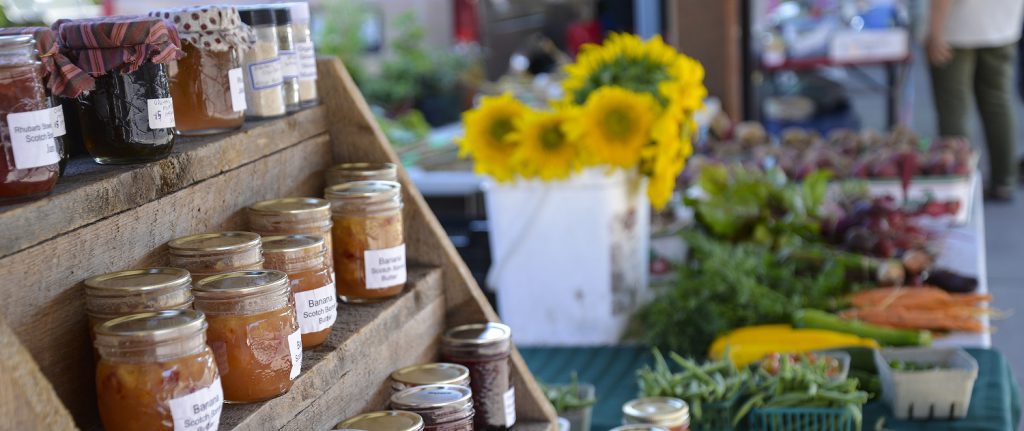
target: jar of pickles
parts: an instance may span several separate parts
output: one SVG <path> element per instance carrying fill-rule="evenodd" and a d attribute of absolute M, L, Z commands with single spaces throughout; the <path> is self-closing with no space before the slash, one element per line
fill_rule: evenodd
<path fill-rule="evenodd" d="M 509 357 L 511 353 L 511 329 L 506 325 L 498 323 L 483 323 L 458 326 L 447 331 L 442 339 L 441 354 L 443 360 L 466 366 L 470 372 L 470 381 L 476 413 L 475 425 L 477 430 L 501 430 L 511 428 L 516 422 L 515 392 L 511 382 Z"/>
<path fill-rule="evenodd" d="M 148 430 L 217 429 L 224 399 L 218 368 L 204 334 L 207 324 L 203 313 L 191 310 L 176 310 L 135 314 L 108 321 L 96 327 L 95 346 L 101 356 L 96 368 L 97 401 L 104 428 L 109 431 Z"/>
<path fill-rule="evenodd" d="M 325 261 L 334 279 L 333 245 L 331 231 L 332 224 L 330 203 L 326 200 L 314 198 L 285 198 L 262 201 L 254 204 L 248 208 L 248 218 L 251 231 L 266 236 L 300 234 L 323 236 L 327 255 Z"/>
<path fill-rule="evenodd" d="M 287 274 L 294 298 L 297 317 L 300 328 L 303 348 L 312 348 L 320 345 L 326 340 L 337 317 L 337 307 L 336 292 L 332 276 L 325 263 L 325 245 L 323 237 L 307 235 L 265 236 L 262 241 L 265 268 L 280 271 Z"/>
<path fill-rule="evenodd" d="M 299 95 L 301 106 L 314 106 L 318 101 L 316 56 L 310 28 L 310 12 L 308 3 L 303 1 L 286 3 L 291 10 L 292 27 L 295 49 L 298 55 L 299 63 Z"/>
<path fill-rule="evenodd" d="M 358 181 L 392 181 L 397 182 L 397 165 L 393 163 L 389 163 L 385 162 L 381 163 L 358 162 L 356 163 L 346 163 L 334 165 L 326 170 L 325 175 L 326 183 L 328 187 L 335 185 Z"/>
<path fill-rule="evenodd" d="M 390 375 L 392 391 L 396 393 L 412 387 L 436 385 L 449 385 L 469 387 L 470 383 L 469 369 L 462 365 L 447 363 L 430 363 L 405 367 L 394 372 Z"/>
<path fill-rule="evenodd" d="M 327 200 L 331 201 L 334 226 L 332 230 L 337 293 L 344 302 L 366 302 L 384 299 L 399 295 L 405 286 L 406 272 L 404 233 L 402 210 L 401 186 L 397 182 L 379 181 L 359 181 L 328 187 L 325 192 Z"/>
<path fill-rule="evenodd" d="M 260 236 L 252 232 L 231 231 L 227 232 L 199 234 L 180 238 L 168 242 L 169 261 L 171 266 L 185 269 L 191 273 L 194 282 L 198 282 L 210 276 L 234 271 L 263 269 L 263 261 Z"/>
<path fill-rule="evenodd" d="M 422 417 L 425 431 L 473 431 L 474 405 L 470 389 L 464 386 L 444 385 L 430 385 L 410 388 L 393 395 L 390 403 L 392 409 L 416 413 Z"/>
<path fill-rule="evenodd" d="M 153 161 L 167 156 L 171 151 L 174 137 L 175 113 L 170 91 L 167 64 L 184 56 L 175 26 L 157 17 L 132 16 L 73 21 L 61 20 L 54 25 L 59 29 L 59 44 L 64 54 L 83 70 L 95 78 L 95 87 L 79 98 L 79 110 L 85 147 L 96 162 L 104 164 L 121 164 Z"/>
<path fill-rule="evenodd" d="M 183 135 L 203 135 L 224 132 L 240 128 L 243 124 L 246 105 L 241 55 L 255 44 L 255 36 L 250 28 L 241 22 L 238 12 L 234 7 L 209 5 L 153 11 L 149 14 L 173 22 L 181 38 L 185 57 L 169 65 L 168 75 L 175 113 L 176 131 Z"/>
<path fill-rule="evenodd" d="M 422 418 L 415 413 L 403 411 L 378 411 L 359 415 L 348 419 L 338 424 L 334 429 L 339 430 L 353 431 L 357 430 L 362 431 L 420 431 L 424 429 L 424 422 Z"/>
<path fill-rule="evenodd" d="M 0 36 L 0 203 L 12 202 L 34 198 L 48 194 L 54 187 L 58 178 L 60 157 L 52 131 L 53 121 L 50 101 L 45 90 L 44 69 L 39 61 L 34 38 L 30 35 Z"/>
<path fill-rule="evenodd" d="M 191 292 L 191 277 L 187 270 L 176 268 L 148 268 L 114 272 L 92 277 L 84 281 L 86 310 L 90 323 L 90 330 L 94 330 L 95 326 L 118 317 L 145 312 L 191 309 L 193 300 Z"/>
<path fill-rule="evenodd" d="M 225 401 L 231 403 L 246 403 L 262 401 L 276 397 L 288 391 L 301 370 L 302 342 L 287 275 L 281 271 L 261 270 L 233 272 L 209 277 L 197 283 L 193 291 L 196 309 L 206 313 L 209 324 L 207 331 L 208 343 L 212 349 L 222 376 Z"/>
<path fill-rule="evenodd" d="M 649 397 L 629 401 L 622 407 L 624 424 L 643 424 L 659 426 L 671 431 L 688 431 L 690 422 L 689 408 L 686 402 L 678 398 L 664 397 Z"/>

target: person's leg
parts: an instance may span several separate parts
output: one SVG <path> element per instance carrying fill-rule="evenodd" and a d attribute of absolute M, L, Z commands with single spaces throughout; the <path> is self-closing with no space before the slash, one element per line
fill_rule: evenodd
<path fill-rule="evenodd" d="M 932 65 L 930 68 L 934 102 L 938 121 L 939 132 L 940 136 L 967 136 L 968 109 L 972 96 L 975 68 L 975 51 L 970 49 L 954 49 L 953 60 L 941 66 Z"/>
<path fill-rule="evenodd" d="M 1013 67 L 1016 54 L 1016 43 L 1001 47 L 977 49 L 977 66 L 974 81 L 974 89 L 983 126 L 990 164 L 991 189 L 993 197 L 1006 199 L 1011 198 L 1017 181 L 1017 174 L 1014 114 L 1012 101 Z"/>

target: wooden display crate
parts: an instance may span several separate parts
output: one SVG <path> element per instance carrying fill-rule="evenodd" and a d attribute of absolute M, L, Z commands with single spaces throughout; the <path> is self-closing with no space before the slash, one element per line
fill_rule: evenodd
<path fill-rule="evenodd" d="M 244 207 L 259 200 L 290 196 L 322 196 L 324 169 L 334 163 L 350 161 L 398 161 L 362 97 L 340 61 L 332 58 L 319 61 L 319 85 L 322 104 L 280 119 L 247 123 L 242 130 L 219 136 L 177 140 L 174 153 L 160 162 L 126 166 L 101 166 L 84 159 L 74 161 L 50 197 L 0 209 L 0 413 L 6 430 L 100 428 L 95 398 L 93 355 L 89 339 L 81 281 L 90 276 L 117 270 L 166 264 L 166 241 L 193 233 L 245 229 Z M 409 265 L 408 290 L 400 297 L 370 306 L 339 306 L 339 316 L 327 343 L 305 353 L 301 374 L 287 394 L 263 403 L 224 406 L 221 430 L 278 429 L 301 430 L 328 429 L 351 415 L 384 408 L 389 392 L 386 380 L 391 371 L 404 366 L 437 359 L 441 333 L 449 326 L 499 320 L 417 189 L 401 170 Z M 517 351 L 512 357 L 519 423 L 514 429 L 537 430 L 554 429 L 555 415 Z"/>

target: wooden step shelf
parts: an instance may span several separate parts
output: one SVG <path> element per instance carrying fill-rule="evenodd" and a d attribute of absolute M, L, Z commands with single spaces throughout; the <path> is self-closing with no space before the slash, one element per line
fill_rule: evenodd
<path fill-rule="evenodd" d="M 13 429 L 100 429 L 95 402 L 94 369 L 80 281 L 92 275 L 123 269 L 167 264 L 165 243 L 172 238 L 202 232 L 245 228 L 244 208 L 255 201 L 277 197 L 322 195 L 324 168 L 346 161 L 398 161 L 356 87 L 337 58 L 319 61 L 319 85 L 323 104 L 277 120 L 247 123 L 240 131 L 214 137 L 178 139 L 173 155 L 154 163 L 125 166 L 99 166 L 87 159 L 73 160 L 54 192 L 46 198 L 22 204 L 0 207 L 0 378 L 0 414 Z M 410 264 L 408 289 L 402 296 L 373 305 L 339 306 L 339 317 L 326 344 L 305 353 L 301 374 L 287 394 L 263 403 L 224 406 L 221 430 L 277 429 L 296 430 L 325 429 L 356 413 L 384 408 L 389 394 L 386 376 L 399 367 L 436 359 L 443 329 L 459 324 L 499 320 L 406 172 L 400 171 L 405 203 L 406 242 Z M 554 414 L 517 351 L 512 358 L 519 430 L 554 429 Z"/>

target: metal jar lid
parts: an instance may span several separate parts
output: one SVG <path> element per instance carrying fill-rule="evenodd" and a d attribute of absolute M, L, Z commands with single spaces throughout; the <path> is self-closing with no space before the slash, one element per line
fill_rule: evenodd
<path fill-rule="evenodd" d="M 449 363 L 430 363 L 411 366 L 400 369 L 391 374 L 391 379 L 407 386 L 444 385 L 468 386 L 470 379 L 469 369 L 461 365 Z"/>
<path fill-rule="evenodd" d="M 317 198 L 297 197 L 295 198 L 286 198 L 267 200 L 255 203 L 248 208 L 251 213 L 264 214 L 274 214 L 287 213 L 291 214 L 320 213 L 325 217 L 329 217 L 330 209 L 330 203 L 326 200 Z"/>
<path fill-rule="evenodd" d="M 492 322 L 485 323 L 462 325 L 450 329 L 443 335 L 443 344 L 450 346 L 479 346 L 506 343 L 509 343 L 511 339 L 511 328 L 504 324 Z"/>
<path fill-rule="evenodd" d="M 205 255 L 213 253 L 233 253 L 246 251 L 260 246 L 260 235 L 251 232 L 230 231 L 226 232 L 198 234 L 175 239 L 169 242 L 168 246 L 171 254 L 182 256 Z"/>
<path fill-rule="evenodd" d="M 398 410 L 415 411 L 421 411 L 434 413 L 459 411 L 472 408 L 473 403 L 471 390 L 465 386 L 443 385 L 430 385 L 410 388 L 395 394 L 391 397 L 391 407 Z"/>
<path fill-rule="evenodd" d="M 397 181 L 397 164 L 386 162 L 379 163 L 369 162 L 358 162 L 356 163 L 344 163 L 333 166 L 327 169 L 325 177 L 329 186 L 352 181 L 370 181 L 374 180 L 383 181 Z"/>
<path fill-rule="evenodd" d="M 337 200 L 352 200 L 365 201 L 387 199 L 396 197 L 401 192 L 401 185 L 393 181 L 356 181 L 330 186 L 325 189 L 325 197 L 329 200 L 333 202 Z"/>
<path fill-rule="evenodd" d="M 612 429 L 611 431 L 670 431 L 666 428 L 654 425 L 644 424 L 629 424 L 627 425 L 623 425 Z"/>
<path fill-rule="evenodd" d="M 203 300 L 236 299 L 277 293 L 282 291 L 290 292 L 289 281 L 286 273 L 274 270 L 256 270 L 254 271 L 239 271 L 216 275 L 204 279 L 198 282 L 193 290 L 197 303 Z"/>
<path fill-rule="evenodd" d="M 198 337 L 202 337 L 207 326 L 205 315 L 201 312 L 193 310 L 171 310 L 134 314 L 109 320 L 95 327 L 95 344 L 101 351 L 105 348 L 132 349 L 150 349 L 160 345 L 184 339 L 194 339 Z"/>
<path fill-rule="evenodd" d="M 92 315 L 114 315 L 129 312 L 155 311 L 165 309 L 185 308 L 192 303 L 192 295 L 190 290 L 191 276 L 187 270 L 176 268 L 148 268 L 114 272 L 91 277 L 83 282 L 86 295 L 86 310 Z"/>
<path fill-rule="evenodd" d="M 690 420 L 689 413 L 689 407 L 686 402 L 678 398 L 664 397 L 651 397 L 632 400 L 623 405 L 623 411 L 624 423 L 631 424 L 650 424 L 673 428 L 688 424 Z"/>
<path fill-rule="evenodd" d="M 263 254 L 297 253 L 314 255 L 324 251 L 324 247 L 325 241 L 323 237 L 315 235 L 291 235 L 271 236 L 262 238 Z"/>
<path fill-rule="evenodd" d="M 419 431 L 424 429 L 424 421 L 420 416 L 414 413 L 402 411 L 381 411 L 363 414 L 348 419 L 338 424 L 334 429 L 338 430 L 361 431 Z"/>

